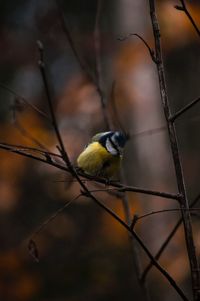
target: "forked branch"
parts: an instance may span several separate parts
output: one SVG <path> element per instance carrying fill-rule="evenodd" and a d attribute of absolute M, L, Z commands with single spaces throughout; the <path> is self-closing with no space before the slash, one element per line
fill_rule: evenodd
<path fill-rule="evenodd" d="M 167 247 L 169 243 L 172 239 L 176 233 L 182 223 L 182 218 L 180 218 L 166 238 L 160 247 L 155 256 L 155 259 L 159 260 L 159 259 Z M 152 265 L 151 261 L 147 266 L 142 274 L 141 280 L 144 281 L 145 281 L 146 278 L 153 265 Z M 200 193 L 192 202 L 190 205 L 190 208 L 193 208 L 197 202 L 198 202 L 200 198 Z"/>
<path fill-rule="evenodd" d="M 199 37 L 200 37 L 200 31 L 194 20 L 189 11 L 185 3 L 185 0 L 180 0 L 180 4 L 182 5 L 175 5 L 174 7 L 178 10 L 184 12 L 190 21 L 192 25 Z"/>

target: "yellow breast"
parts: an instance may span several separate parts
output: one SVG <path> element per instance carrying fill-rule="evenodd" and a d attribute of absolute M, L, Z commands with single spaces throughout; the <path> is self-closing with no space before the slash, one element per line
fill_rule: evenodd
<path fill-rule="evenodd" d="M 92 175 L 108 177 L 111 177 L 115 175 L 119 169 L 121 160 L 121 156 L 114 156 L 107 151 L 99 142 L 94 142 L 90 144 L 89 144 L 85 150 L 80 154 L 77 160 L 78 167 L 82 169 L 85 173 Z"/>

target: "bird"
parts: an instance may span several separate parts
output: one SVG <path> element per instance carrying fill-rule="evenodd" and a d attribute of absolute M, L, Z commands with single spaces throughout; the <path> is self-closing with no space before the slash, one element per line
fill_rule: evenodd
<path fill-rule="evenodd" d="M 77 165 L 80 170 L 89 175 L 94 176 L 98 176 L 103 177 L 109 179 L 116 175 L 120 168 L 123 152 L 123 150 L 128 139 L 127 135 L 119 131 L 108 131 L 106 132 L 102 132 L 97 134 L 92 137 L 91 141 L 80 154 L 77 159 Z"/>

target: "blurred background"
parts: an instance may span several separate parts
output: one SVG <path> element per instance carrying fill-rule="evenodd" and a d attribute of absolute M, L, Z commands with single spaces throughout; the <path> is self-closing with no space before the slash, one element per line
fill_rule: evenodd
<path fill-rule="evenodd" d="M 23 102 L 22 97 L 47 114 L 49 113 L 44 85 L 38 66 L 39 55 L 36 41 L 40 40 L 44 46 L 44 53 L 49 84 L 62 136 L 71 160 L 75 165 L 77 156 L 95 133 L 107 130 L 97 89 L 92 79 L 96 79 L 97 62 L 100 68 L 100 83 L 112 129 L 124 129 L 132 136 L 125 149 L 123 164 L 124 182 L 130 185 L 156 190 L 176 193 L 176 182 L 171 154 L 159 92 L 156 68 L 142 42 L 136 37 L 132 36 L 122 42 L 118 39 L 132 33 L 141 34 L 153 49 L 152 30 L 149 15 L 148 1 L 126 0 L 101 1 L 99 11 L 97 1 L 31 0 L 0 0 L 0 141 L 9 143 L 47 149 L 56 153 L 57 140 L 49 121 Z M 69 175 L 50 166 L 4 151 L 0 150 L 0 298 L 4 301 L 53 301 L 116 300 L 145 300 L 137 280 L 129 238 L 125 230 L 91 201 L 82 197 L 75 201 L 43 230 L 35 239 L 39 252 L 40 260 L 37 264 L 30 256 L 27 249 L 28 241 L 35 229 L 57 210 L 80 193 L 79 185 L 71 179 Z M 156 1 L 160 25 L 168 92 L 172 114 L 200 95 L 200 39 L 184 14 L 173 7 L 180 1 L 161 0 Z M 199 193 L 200 147 L 199 137 L 200 117 L 200 103 L 175 121 L 188 196 L 191 202 Z M 190 297 L 190 275 L 182 226 L 165 251 L 160 261 L 186 293 Z M 177 212 L 160 214 L 143 219 L 138 222 L 136 229 L 154 255 L 181 215 Z M 132 215 L 136 214 L 141 215 L 151 211 L 177 207 L 176 201 L 130 193 L 127 196 Z M 156 270 L 152 269 L 147 278 L 151 300 L 180 300 L 175 291 Z M 121 199 L 104 193 L 96 193 L 98 197 L 124 219 L 124 211 Z M 200 8 L 199 1 L 189 1 L 188 6 L 196 22 L 200 27 Z M 193 220 L 196 249 L 200 251 L 199 230 L 199 222 L 196 215 Z M 84 69 L 81 67 L 72 50 L 67 32 L 69 32 Z M 148 260 L 144 254 L 140 252 L 142 267 L 146 266 Z M 95 48 L 95 40 L 100 45 L 97 59 Z M 89 188 L 98 189 L 98 185 L 87 183 Z M 155 133 L 143 132 L 162 127 Z M 95 23 L 99 25 L 94 36 Z"/>

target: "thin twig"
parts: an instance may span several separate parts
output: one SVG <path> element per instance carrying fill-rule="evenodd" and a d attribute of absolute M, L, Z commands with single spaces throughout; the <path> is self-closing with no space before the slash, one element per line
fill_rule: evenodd
<path fill-rule="evenodd" d="M 38 235 L 38 234 L 42 232 L 46 226 L 51 222 L 62 212 L 70 205 L 82 195 L 80 193 L 78 196 L 74 198 L 70 201 L 67 202 L 52 215 L 42 223 L 36 231 L 34 231 L 29 240 L 28 245 L 28 249 L 30 254 L 36 262 L 39 262 L 39 252 L 36 244 L 34 240 Z"/>
<path fill-rule="evenodd" d="M 141 137 L 149 135 L 159 134 L 159 133 L 167 130 L 167 127 L 165 126 L 160 126 L 162 127 L 154 128 L 149 130 L 145 130 L 140 132 L 131 134 L 131 133 L 129 134 L 130 138 Z"/>
<path fill-rule="evenodd" d="M 182 222 L 182 218 L 180 218 L 173 228 L 171 232 L 170 232 L 165 240 L 162 244 L 155 256 L 155 259 L 158 260 L 161 256 L 171 240 L 172 239 L 179 228 Z M 153 265 L 152 264 L 151 262 L 150 262 L 145 269 L 142 274 L 141 279 L 143 281 L 145 281 L 146 278 Z M 190 205 L 190 209 L 191 208 L 198 202 L 200 198 L 200 194 L 199 193 L 195 199 L 194 199 Z"/>
<path fill-rule="evenodd" d="M 156 63 L 157 63 L 157 61 L 154 50 L 152 49 L 142 36 L 136 33 L 129 33 L 127 36 L 121 37 L 118 38 L 119 41 L 123 41 L 127 39 L 131 36 L 135 36 L 139 38 L 143 43 L 146 46 L 147 50 L 148 50 L 153 62 Z"/>
<path fill-rule="evenodd" d="M 198 97 L 198 98 L 192 101 L 177 112 L 168 119 L 173 122 L 180 116 L 187 111 L 192 107 L 197 104 L 200 100 L 200 97 Z"/>
<path fill-rule="evenodd" d="M 157 61 L 157 69 L 159 81 L 161 97 L 162 102 L 166 120 L 168 128 L 169 136 L 173 159 L 177 182 L 178 190 L 182 198 L 180 205 L 180 209 L 189 209 L 189 205 L 186 193 L 181 163 L 179 153 L 178 145 L 177 141 L 176 132 L 173 122 L 169 120 L 170 118 L 170 113 L 169 104 L 166 85 L 164 69 L 160 39 L 160 33 L 159 26 L 155 10 L 155 0 L 149 0 L 150 13 L 153 31 L 155 43 L 155 49 Z M 190 210 L 182 210 L 182 215 L 184 226 L 184 230 L 187 249 L 188 257 L 190 265 L 192 284 L 193 293 L 195 301 L 199 300 L 200 296 L 200 279 L 199 268 L 194 242 L 192 230 Z"/>
<path fill-rule="evenodd" d="M 138 138 L 149 135 L 159 134 L 160 132 L 167 131 L 167 127 L 165 125 L 155 128 L 153 128 L 149 130 L 145 130 L 137 133 L 130 133 L 129 135 L 130 139 L 134 138 Z M 169 118 L 169 120 L 173 122 L 180 116 L 185 112 L 191 107 L 197 103 L 200 99 L 200 98 L 194 100 L 193 101 L 181 109 Z M 184 120 L 184 124 L 188 122 L 189 122 L 193 121 L 194 117 L 193 118 L 189 118 L 186 120 Z M 195 116 L 195 119 L 199 119 L 200 117 L 200 116 Z"/>
<path fill-rule="evenodd" d="M 80 171 L 78 171 L 78 175 L 88 179 L 90 179 L 96 182 L 111 186 L 113 187 L 120 192 L 128 192 L 126 191 L 132 192 L 150 195 L 152 195 L 163 198 L 169 199 L 173 199 L 179 201 L 181 198 L 180 194 L 175 194 L 171 193 L 163 192 L 152 190 L 141 188 L 136 187 L 122 184 L 122 183 L 114 181 L 109 181 L 108 183 L 108 180 L 103 178 L 92 176 L 91 176 Z"/>
<path fill-rule="evenodd" d="M 155 257 L 156 260 L 160 260 L 159 259 L 163 253 L 169 243 L 174 236 L 177 231 L 182 223 L 182 219 L 181 217 L 174 227 L 170 233 L 167 237 L 166 239 L 156 254 Z M 146 278 L 149 272 L 153 266 L 152 262 L 150 262 L 144 270 L 141 277 L 141 281 L 145 282 L 146 280 Z"/>
<path fill-rule="evenodd" d="M 1 142 L 0 145 L 0 146 L 4 147 L 3 146 L 10 148 L 11 151 L 11 148 L 21 151 L 29 151 L 39 153 L 45 156 L 47 155 L 61 158 L 63 157 L 59 154 L 54 153 L 43 149 L 39 149 L 34 147 L 25 146 L 21 145 L 11 144 Z"/>
<path fill-rule="evenodd" d="M 200 217 L 200 213 L 194 213 L 196 212 L 193 213 L 192 211 L 191 215 L 199 219 Z"/>
<path fill-rule="evenodd" d="M 48 84 L 45 68 L 44 57 L 44 51 L 43 44 L 40 42 L 42 41 L 37 41 L 37 43 L 40 55 L 40 59 L 38 63 L 40 68 L 41 73 L 44 84 L 45 89 L 48 103 L 51 116 L 52 120 L 52 124 L 56 134 L 59 144 L 59 150 L 63 158 L 67 165 L 71 165 L 67 154 L 65 150 L 64 144 L 59 130 L 58 125 L 55 114 L 51 97 Z"/>
<path fill-rule="evenodd" d="M 18 99 L 22 101 L 24 103 L 30 107 L 39 114 L 50 122 L 51 122 L 51 121 L 46 113 L 45 113 L 39 109 L 34 105 L 23 97 L 18 94 L 12 89 L 6 85 L 2 83 L 0 83 L 0 87 L 7 91 L 13 95 Z"/>
<path fill-rule="evenodd" d="M 187 8 L 184 0 L 180 0 L 181 6 L 177 5 L 174 6 L 177 10 L 182 11 L 184 12 L 190 21 L 192 25 L 199 37 L 200 37 L 200 31 L 193 18 Z"/>
<path fill-rule="evenodd" d="M 83 62 L 75 45 L 72 36 L 68 27 L 67 27 L 65 19 L 58 0 L 56 0 L 57 7 L 59 14 L 59 16 L 63 30 L 66 36 L 68 42 L 77 61 L 81 69 L 92 83 L 96 86 L 100 99 L 103 110 L 104 123 L 105 123 L 107 129 L 110 128 L 110 123 L 106 109 L 105 98 L 105 96 L 102 89 L 102 77 L 100 54 L 100 39 L 99 24 L 101 9 L 101 0 L 98 0 L 97 6 L 97 10 L 95 22 L 94 37 L 94 46 L 95 50 L 96 66 L 96 75 L 94 76 L 90 70 L 88 65 L 87 65 Z"/>
<path fill-rule="evenodd" d="M 39 147 L 43 149 L 48 152 L 48 150 L 45 145 L 42 144 L 44 143 L 42 143 L 36 138 L 32 136 L 33 135 L 29 133 L 26 129 L 26 128 L 23 127 L 17 119 L 14 124 L 15 124 L 15 128 L 18 129 L 18 130 L 21 134 L 23 136 L 27 139 L 28 139 Z"/>
<path fill-rule="evenodd" d="M 23 109 L 21 101 L 19 101 L 19 98 L 15 97 L 14 101 L 14 105 L 11 107 L 13 112 L 13 123 L 15 127 L 21 134 L 24 137 L 41 148 L 47 151 L 49 151 L 48 150 L 45 145 L 44 145 L 36 138 L 21 124 L 18 118 L 18 114 L 17 113 L 22 111 Z"/>
<path fill-rule="evenodd" d="M 96 70 L 96 80 L 95 80 L 97 88 L 98 93 L 99 93 L 103 116 L 106 129 L 109 130 L 111 129 L 111 124 L 109 118 L 108 113 L 106 109 L 105 94 L 103 91 L 102 69 L 101 58 L 101 52 L 100 33 L 100 28 L 99 30 L 100 24 L 100 19 L 102 7 L 102 0 L 98 0 L 97 2 L 97 6 L 95 22 L 94 33 L 94 46 L 95 50 Z"/>
<path fill-rule="evenodd" d="M 152 211 L 143 215 L 137 215 L 137 221 L 147 217 L 149 217 L 153 215 L 156 215 L 162 213 L 177 212 L 181 212 L 181 210 L 189 210 L 190 212 L 193 211 L 199 211 L 200 209 L 200 208 L 191 208 L 187 209 L 173 208 L 169 208 L 171 209 L 166 209 L 154 211 Z"/>
<path fill-rule="evenodd" d="M 58 0 L 55 0 L 57 7 L 59 17 L 63 31 L 64 32 L 68 42 L 74 55 L 74 56 L 78 63 L 80 67 L 83 72 L 88 78 L 91 82 L 95 83 L 95 79 L 91 72 L 90 73 L 89 67 L 81 58 L 78 51 L 77 50 L 73 40 L 72 36 L 68 27 L 66 23 L 66 18 L 63 13 L 62 9 Z"/>
<path fill-rule="evenodd" d="M 50 156 L 48 156 L 48 153 L 44 151 L 45 152 L 43 152 L 39 150 L 38 152 L 45 156 L 46 159 L 39 157 L 29 152 L 34 150 L 35 149 L 33 149 L 24 147 L 16 147 L 6 143 L 0 143 L 0 149 L 6 150 L 13 153 L 26 157 L 45 163 L 52 165 L 56 167 L 57 164 L 52 162 Z M 61 169 L 62 169 L 62 166 L 58 167 Z M 35 148 L 36 153 L 37 152 L 36 150 Z"/>
<path fill-rule="evenodd" d="M 147 283 L 141 281 L 141 277 L 143 269 L 142 264 L 140 252 L 140 247 L 136 242 L 135 238 L 130 234 L 129 233 L 130 238 L 131 248 L 131 250 L 133 254 L 132 259 L 133 257 L 133 263 L 135 268 L 136 274 L 137 279 L 143 295 L 144 300 L 148 301 L 150 300 L 149 291 L 147 285 Z M 131 209 L 129 203 L 128 195 L 126 192 L 122 197 L 122 203 L 125 215 L 126 222 L 129 226 L 131 223 L 131 218 L 132 214 L 131 213 Z M 122 182 L 124 182 L 126 181 L 125 177 L 124 170 L 122 169 L 120 174 Z M 133 230 L 133 227 L 130 226 L 130 229 Z"/>
<path fill-rule="evenodd" d="M 52 215 L 41 224 L 38 228 L 38 229 L 33 232 L 30 238 L 30 240 L 33 240 L 37 235 L 41 233 L 48 224 L 52 221 L 62 212 L 71 205 L 74 201 L 79 199 L 82 195 L 82 193 L 72 199 L 71 201 L 68 201 Z M 105 189 L 93 189 L 95 190 L 90 190 L 90 193 L 103 192 L 107 192 L 107 190 Z"/>
<path fill-rule="evenodd" d="M 82 196 L 82 194 L 79 194 L 79 195 L 75 197 L 71 200 L 67 202 L 52 215 L 47 219 L 39 226 L 37 230 L 34 231 L 30 238 L 30 240 L 33 240 L 37 235 L 43 231 L 46 226 L 52 221 L 62 212 L 68 207 L 73 203 L 71 202 L 73 202 Z"/>
<path fill-rule="evenodd" d="M 115 184 L 111 182 L 111 186 L 112 185 L 116 187 L 119 186 L 118 191 L 124 192 L 127 191 L 131 192 L 142 193 L 156 196 L 164 198 L 175 199 L 179 201 L 181 197 L 180 196 L 179 194 L 174 194 L 162 192 L 157 191 L 149 190 L 144 189 L 131 186 L 122 185 L 121 189 L 120 187 L 121 185 Z"/>

